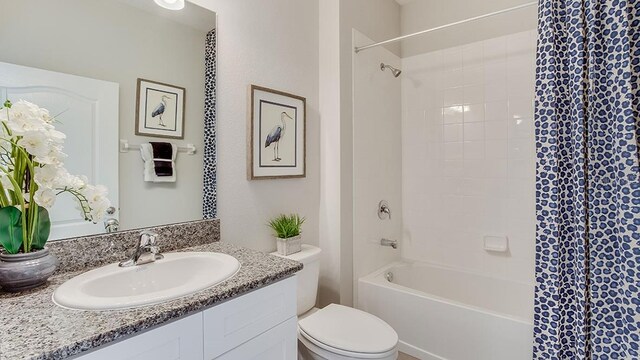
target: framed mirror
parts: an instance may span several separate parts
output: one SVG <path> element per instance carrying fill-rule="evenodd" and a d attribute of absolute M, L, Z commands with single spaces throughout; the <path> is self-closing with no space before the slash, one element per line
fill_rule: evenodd
<path fill-rule="evenodd" d="M 80 216 L 76 201 L 70 196 L 60 195 L 49 212 L 52 226 L 50 240 L 216 217 L 215 185 L 216 41 L 217 24 L 216 13 L 187 1 L 181 10 L 170 10 L 160 6 L 153 0 L 0 0 L 4 15 L 0 29 L 0 99 L 15 102 L 22 99 L 47 109 L 55 119 L 55 128 L 66 135 L 64 164 L 69 173 L 86 176 L 89 183 L 105 185 L 112 207 L 98 223 L 87 222 Z M 157 157 L 165 143 L 169 144 L 169 159 Z M 168 160 L 170 179 L 166 178 L 167 163 L 159 160 Z M 144 149 L 150 149 L 145 167 Z M 141 90 L 141 81 L 149 84 Z"/>

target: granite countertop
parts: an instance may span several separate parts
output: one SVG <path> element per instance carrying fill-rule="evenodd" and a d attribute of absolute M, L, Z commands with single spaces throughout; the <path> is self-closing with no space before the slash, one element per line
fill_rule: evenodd
<path fill-rule="evenodd" d="M 111 311 L 81 311 L 64 309 L 55 305 L 51 299 L 53 291 L 65 281 L 87 270 L 57 274 L 51 278 L 47 286 L 24 293 L 16 294 L 0 293 L 0 359 L 5 360 L 36 359 L 63 359 L 114 341 L 152 327 L 204 309 L 233 297 L 238 296 L 290 276 L 302 268 L 301 263 L 220 242 L 207 244 L 183 249 L 178 251 L 198 251 L 226 253 L 238 259 L 241 264 L 239 272 L 231 278 L 221 283 L 198 293 L 160 304 L 135 309 Z"/>

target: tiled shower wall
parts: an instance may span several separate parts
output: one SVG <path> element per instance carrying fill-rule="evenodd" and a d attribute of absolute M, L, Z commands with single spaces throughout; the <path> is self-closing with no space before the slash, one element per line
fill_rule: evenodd
<path fill-rule="evenodd" d="M 451 266 L 497 277 L 533 283 L 535 234 L 535 153 L 533 118 L 533 100 L 535 65 L 535 31 L 530 31 L 415 56 L 403 59 L 402 90 L 402 166 L 404 230 L 403 257 Z M 511 250 L 506 253 L 491 253 L 483 249 L 483 236 L 507 236 Z"/>

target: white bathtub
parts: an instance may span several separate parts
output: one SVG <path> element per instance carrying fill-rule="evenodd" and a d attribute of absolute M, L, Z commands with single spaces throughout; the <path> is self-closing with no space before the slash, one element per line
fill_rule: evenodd
<path fill-rule="evenodd" d="M 533 334 L 533 285 L 502 280 L 435 265 L 421 263 L 397 262 L 359 279 L 358 292 L 358 307 L 383 319 L 396 330 L 400 338 L 400 351 L 422 359 L 471 360 L 527 360 L 532 358 Z M 385 277 L 390 271 L 394 276 L 390 283 Z"/>

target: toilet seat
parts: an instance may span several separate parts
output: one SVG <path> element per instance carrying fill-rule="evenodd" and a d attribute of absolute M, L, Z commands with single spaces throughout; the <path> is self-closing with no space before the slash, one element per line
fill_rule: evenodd
<path fill-rule="evenodd" d="M 398 337 L 396 332 L 382 320 L 371 314 L 352 308 L 336 304 L 332 304 L 300 320 L 298 324 L 300 340 L 307 345 L 311 344 L 316 348 L 334 355 L 340 355 L 348 359 L 381 359 L 392 358 L 397 352 Z"/>
<path fill-rule="evenodd" d="M 384 353 L 361 353 L 351 352 L 339 349 L 333 348 L 325 344 L 320 343 L 298 328 L 298 340 L 310 351 L 321 356 L 325 359 L 338 360 L 353 360 L 357 359 L 368 360 L 396 360 L 398 355 L 397 347 L 395 347 L 389 351 Z"/>

